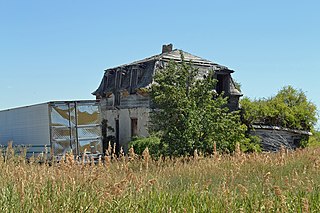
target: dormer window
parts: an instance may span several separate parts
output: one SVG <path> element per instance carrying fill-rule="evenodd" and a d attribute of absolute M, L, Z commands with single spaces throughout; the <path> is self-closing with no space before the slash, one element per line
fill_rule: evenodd
<path fill-rule="evenodd" d="M 221 92 L 228 93 L 228 75 L 226 74 L 217 74 L 217 79 L 218 81 L 216 87 L 216 92 L 219 94 L 223 93 Z"/>

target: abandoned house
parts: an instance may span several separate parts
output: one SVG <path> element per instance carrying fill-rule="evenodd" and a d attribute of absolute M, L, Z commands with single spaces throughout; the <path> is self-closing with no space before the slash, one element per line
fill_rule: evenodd
<path fill-rule="evenodd" d="M 206 73 L 210 70 L 215 70 L 215 76 L 218 81 L 215 89 L 217 93 L 223 93 L 229 97 L 228 106 L 230 110 L 237 110 L 239 107 L 239 99 L 242 95 L 237 89 L 231 75 L 234 71 L 226 67 L 178 49 L 172 49 L 172 44 L 167 45 L 163 45 L 161 54 L 153 56 L 128 64 L 123 65 L 105 70 L 103 78 L 100 85 L 96 91 L 92 93 L 96 98 L 100 100 L 102 118 L 105 123 L 104 136 L 113 136 L 118 147 L 120 146 L 127 150 L 129 141 L 135 136 L 148 136 L 148 127 L 149 113 L 151 109 L 150 98 L 148 94 L 144 88 L 148 88 L 153 82 L 153 77 L 155 73 L 165 67 L 170 60 L 181 61 L 180 51 L 183 54 L 185 61 L 190 61 L 202 73 Z"/>

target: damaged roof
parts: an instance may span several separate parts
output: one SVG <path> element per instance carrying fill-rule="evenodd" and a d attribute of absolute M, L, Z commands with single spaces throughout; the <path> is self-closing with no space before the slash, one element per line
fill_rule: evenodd
<path fill-rule="evenodd" d="M 303 130 L 292 129 L 279 126 L 266 125 L 260 124 L 255 124 L 251 126 L 255 129 L 275 130 L 280 131 L 285 131 L 294 133 L 298 134 L 311 136 L 313 135 L 312 132 L 307 131 Z"/>
<path fill-rule="evenodd" d="M 205 66 L 212 67 L 220 69 L 225 69 L 231 71 L 229 72 L 233 72 L 235 71 L 229 69 L 225 66 L 223 66 L 208 60 L 194 55 L 179 49 L 175 49 L 169 52 L 166 52 L 156 55 L 140 60 L 132 62 L 133 63 L 126 64 L 112 68 L 109 68 L 104 71 L 106 71 L 123 67 L 135 65 L 150 61 L 163 61 L 167 62 L 171 60 L 177 61 L 181 61 L 181 53 L 183 54 L 184 58 L 184 60 L 189 62 L 189 61 L 196 65 L 200 65 Z"/>
<path fill-rule="evenodd" d="M 206 71 L 209 69 L 211 69 L 219 73 L 219 72 L 229 74 L 235 72 L 226 67 L 213 62 L 191 54 L 182 50 L 176 49 L 172 50 L 172 45 L 164 45 L 163 48 L 169 46 L 169 49 L 163 49 L 162 53 L 157 55 L 152 56 L 144 59 L 112 68 L 106 69 L 102 80 L 97 90 L 92 93 L 93 95 L 102 97 L 107 95 L 113 93 L 126 90 L 133 94 L 138 88 L 144 88 L 149 86 L 153 81 L 153 77 L 156 70 L 164 67 L 166 63 L 172 60 L 177 61 L 181 61 L 181 53 L 186 61 L 190 62 L 201 70 Z M 235 92 L 240 94 L 238 90 Z"/>

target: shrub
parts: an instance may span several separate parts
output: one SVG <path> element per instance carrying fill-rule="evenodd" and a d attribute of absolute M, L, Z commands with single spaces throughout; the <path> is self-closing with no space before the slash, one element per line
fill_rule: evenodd
<path fill-rule="evenodd" d="M 281 89 L 276 96 L 266 99 L 250 100 L 249 98 L 245 98 L 241 100 L 241 104 L 243 111 L 243 121 L 249 128 L 255 123 L 277 126 L 294 129 L 312 131 L 317 121 L 317 111 L 316 107 L 313 103 L 308 100 L 304 92 L 300 90 L 297 90 L 290 86 L 288 86 Z"/>
<path fill-rule="evenodd" d="M 151 136 L 149 137 L 139 137 L 133 138 L 133 140 L 129 143 L 129 147 L 133 147 L 136 154 L 141 155 L 142 155 L 143 151 L 148 147 L 150 155 L 154 158 L 159 157 L 162 149 L 161 145 L 160 138 L 156 136 Z"/>

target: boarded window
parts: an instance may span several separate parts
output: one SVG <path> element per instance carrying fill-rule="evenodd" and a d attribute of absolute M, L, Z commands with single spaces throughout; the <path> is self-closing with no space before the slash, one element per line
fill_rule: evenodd
<path fill-rule="evenodd" d="M 138 119 L 136 118 L 131 118 L 131 137 L 137 136 L 138 134 Z"/>

